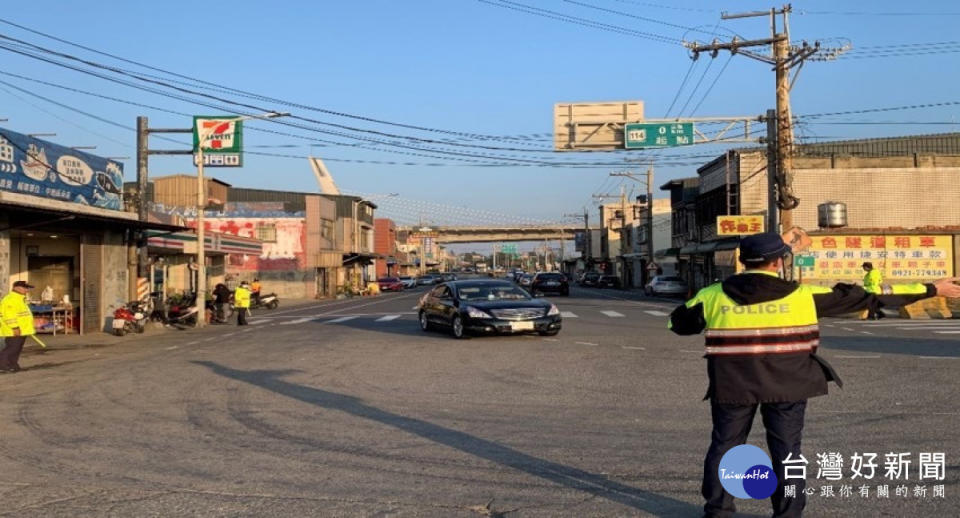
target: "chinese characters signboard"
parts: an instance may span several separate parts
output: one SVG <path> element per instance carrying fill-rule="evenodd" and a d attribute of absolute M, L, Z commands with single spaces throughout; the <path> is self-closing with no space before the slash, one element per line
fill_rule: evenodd
<path fill-rule="evenodd" d="M 195 116 L 193 130 L 194 165 L 198 163 L 196 152 L 202 143 L 203 149 L 205 166 L 214 167 L 242 167 L 242 122 L 238 117 L 222 116 Z M 205 138 L 201 144 L 201 135 Z"/>
<path fill-rule="evenodd" d="M 728 215 L 717 217 L 717 236 L 730 236 L 754 234 L 764 232 L 764 225 L 765 217 L 762 215 Z"/>
<path fill-rule="evenodd" d="M 629 123 L 624 125 L 624 144 L 626 149 L 636 149 L 670 147 L 689 145 L 694 144 L 694 125 L 691 121 L 682 123 Z"/>
<path fill-rule="evenodd" d="M 115 210 L 123 210 L 122 195 L 123 171 L 120 163 L 4 129 L 0 129 L 0 190 L 8 191 Z"/>
<path fill-rule="evenodd" d="M 888 282 L 930 280 L 954 275 L 952 236 L 914 235 L 813 235 L 811 248 L 804 254 L 814 257 L 814 266 L 802 268 L 803 278 L 807 280 L 852 281 L 861 281 L 864 274 L 862 267 L 863 262 L 870 262 L 882 272 L 884 280 Z"/>

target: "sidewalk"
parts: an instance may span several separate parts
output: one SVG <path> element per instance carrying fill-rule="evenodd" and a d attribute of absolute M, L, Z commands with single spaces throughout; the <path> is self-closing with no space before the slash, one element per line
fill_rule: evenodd
<path fill-rule="evenodd" d="M 37 335 L 38 339 L 48 345 L 45 350 L 34 340 L 28 338 L 23 351 L 23 356 L 29 356 L 52 351 L 62 351 L 92 348 L 103 348 L 116 345 L 136 343 L 153 337 L 164 336 L 176 332 L 189 332 L 195 329 L 190 327 L 183 328 L 167 327 L 157 322 L 149 322 L 146 327 L 146 331 L 141 334 L 128 334 L 122 337 L 104 332 L 95 332 L 82 335 L 73 333 L 52 335 L 46 334 Z M 276 311 L 290 310 L 317 303 L 316 299 L 293 299 L 288 301 L 281 302 L 281 306 Z M 230 325 L 208 325 L 211 329 L 221 327 L 230 328 Z M 272 310 L 260 309 L 255 314 L 268 313 Z"/>

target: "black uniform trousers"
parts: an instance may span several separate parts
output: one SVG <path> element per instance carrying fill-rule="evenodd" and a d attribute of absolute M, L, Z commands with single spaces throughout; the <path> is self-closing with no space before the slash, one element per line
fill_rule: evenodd
<path fill-rule="evenodd" d="M 23 335 L 19 336 L 6 337 L 4 340 L 4 346 L 0 353 L 0 369 L 4 370 L 19 369 L 19 358 L 27 337 Z"/>
<path fill-rule="evenodd" d="M 238 313 L 237 322 L 239 326 L 247 325 L 246 316 L 247 312 L 249 311 L 248 308 L 236 308 Z"/>
<path fill-rule="evenodd" d="M 791 460 L 799 459 L 806 401 L 788 403 L 726 404 L 711 402 L 713 428 L 711 445 L 705 458 L 702 494 L 706 500 L 705 513 L 707 517 L 731 517 L 735 512 L 734 497 L 724 490 L 719 479 L 718 471 L 721 459 L 728 450 L 746 442 L 757 410 L 759 406 L 766 433 L 768 446 L 774 471 L 778 479 L 778 487 L 771 497 L 774 517 L 800 517 L 806 502 L 804 491 L 805 481 L 798 478 L 785 482 L 783 460 L 792 453 Z M 796 497 L 784 498 L 784 488 L 787 484 L 796 486 Z"/>

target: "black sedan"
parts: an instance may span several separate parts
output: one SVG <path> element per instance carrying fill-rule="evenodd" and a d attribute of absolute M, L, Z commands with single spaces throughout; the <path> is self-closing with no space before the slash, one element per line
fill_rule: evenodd
<path fill-rule="evenodd" d="M 565 296 L 569 296 L 569 284 L 566 276 L 561 273 L 555 272 L 542 272 L 536 274 L 531 281 L 530 290 L 533 294 L 542 293 L 556 293 Z"/>
<path fill-rule="evenodd" d="M 561 314 L 556 306 L 544 300 L 537 299 L 510 282 L 494 280 L 465 280 L 448 282 L 435 287 L 422 298 L 419 305 L 419 321 L 422 330 L 427 331 L 438 326 L 450 329 L 454 337 L 463 338 L 467 333 L 490 334 L 535 333 L 545 336 L 555 336 L 561 329 Z"/>

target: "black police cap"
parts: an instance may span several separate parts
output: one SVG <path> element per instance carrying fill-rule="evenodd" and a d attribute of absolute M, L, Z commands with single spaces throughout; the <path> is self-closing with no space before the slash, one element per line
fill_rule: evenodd
<path fill-rule="evenodd" d="M 762 264 L 783 257 L 790 251 L 790 247 L 783 240 L 779 234 L 767 232 L 751 235 L 743 238 L 740 242 L 740 261 L 747 265 L 754 264 Z"/>

